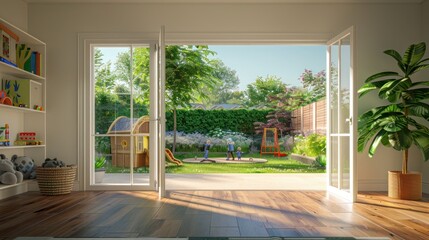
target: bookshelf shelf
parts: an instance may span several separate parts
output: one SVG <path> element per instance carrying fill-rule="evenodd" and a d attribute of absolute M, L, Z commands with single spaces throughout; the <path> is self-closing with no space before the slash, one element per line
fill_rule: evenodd
<path fill-rule="evenodd" d="M 10 23 L 0 18 L 0 28 L 3 32 L 2 35 L 7 34 L 16 40 L 16 46 L 25 46 L 32 54 L 31 62 L 33 59 L 33 55 L 38 53 L 40 58 L 37 59 L 37 68 L 34 68 L 33 61 L 30 69 L 40 71 L 40 76 L 33 73 L 0 61 L 0 90 L 4 90 L 3 94 L 7 94 L 11 101 L 15 102 L 15 106 L 0 104 L 0 126 L 4 129 L 2 137 L 6 137 L 6 132 L 5 128 L 7 123 L 9 130 L 9 139 L 11 146 L 0 146 L 0 154 L 5 154 L 8 159 L 14 154 L 21 156 L 27 156 L 33 159 L 36 165 L 41 165 L 46 157 L 46 95 L 46 44 Z M 19 134 L 24 132 L 27 133 L 35 133 L 35 138 L 43 143 L 43 145 L 36 145 L 16 146 L 12 144 L 18 139 Z M 12 60 L 13 44 L 9 44 L 10 53 L 7 57 L 2 55 L 3 60 Z M 44 111 L 36 110 L 33 109 L 34 105 L 43 106 Z M 17 107 L 18 104 L 26 104 L 31 108 Z M 18 61 L 18 55 L 16 60 Z"/>
<path fill-rule="evenodd" d="M 16 77 L 25 79 L 29 79 L 41 81 L 44 81 L 45 79 L 44 77 L 40 76 L 37 75 L 24 70 L 5 63 L 4 62 L 0 62 L 0 72 L 4 74 L 9 75 Z"/>

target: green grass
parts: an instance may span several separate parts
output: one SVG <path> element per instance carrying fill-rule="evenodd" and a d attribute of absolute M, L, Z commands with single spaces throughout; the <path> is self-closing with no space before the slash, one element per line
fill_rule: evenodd
<path fill-rule="evenodd" d="M 269 155 L 263 155 L 263 158 L 269 160 L 265 163 L 242 163 L 244 164 L 210 163 L 201 164 L 197 163 L 184 163 L 183 166 L 179 166 L 169 163 L 166 169 L 166 173 L 198 174 L 209 173 L 325 173 L 325 169 L 319 168 L 284 157 L 279 158 Z M 194 158 L 196 154 L 194 153 L 187 153 L 185 154 L 174 154 L 177 159 Z M 225 153 L 210 153 L 209 157 L 225 157 Z M 250 157 L 257 158 L 261 158 L 260 154 L 246 154 L 242 157 L 246 158 Z M 197 157 L 201 158 L 203 153 L 199 153 Z"/>

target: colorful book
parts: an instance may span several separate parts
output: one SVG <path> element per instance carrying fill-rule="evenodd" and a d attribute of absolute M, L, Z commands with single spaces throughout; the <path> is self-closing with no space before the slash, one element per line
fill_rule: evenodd
<path fill-rule="evenodd" d="M 38 52 L 36 52 L 36 75 L 42 76 L 41 75 L 41 54 Z"/>
<path fill-rule="evenodd" d="M 36 56 L 37 52 L 33 51 L 30 59 L 31 68 L 30 72 L 34 74 L 36 74 Z"/>
<path fill-rule="evenodd" d="M 29 71 L 27 72 L 31 72 L 31 49 L 29 48 L 25 48 L 27 49 L 23 51 L 25 51 L 25 55 L 29 54 L 29 56 L 25 62 L 24 65 L 24 70 Z"/>
<path fill-rule="evenodd" d="M 13 66 L 16 67 L 17 67 L 17 65 L 2 57 L 0 57 L 0 61 Z"/>

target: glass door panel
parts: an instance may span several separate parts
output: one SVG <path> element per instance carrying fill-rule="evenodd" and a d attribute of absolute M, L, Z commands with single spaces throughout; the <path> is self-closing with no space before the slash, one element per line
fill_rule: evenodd
<path fill-rule="evenodd" d="M 155 188 L 150 173 L 153 167 L 149 162 L 149 147 L 150 123 L 149 116 L 150 102 L 149 98 L 150 84 L 150 50 L 149 45 L 118 45 L 93 47 L 93 89 L 92 93 L 94 105 L 93 118 L 93 139 L 94 147 L 93 158 L 94 162 L 102 157 L 106 158 L 105 169 L 105 174 L 101 182 L 94 177 L 91 184 L 107 186 L 140 186 L 144 185 L 151 189 Z M 92 175 L 96 175 L 95 165 Z"/>
<path fill-rule="evenodd" d="M 328 139 L 327 147 L 328 151 L 328 184 L 330 189 L 343 195 L 354 202 L 356 198 L 355 164 L 355 139 L 354 134 L 356 127 L 353 121 L 355 115 L 355 109 L 354 104 L 355 94 L 353 90 L 353 57 L 352 46 L 353 28 L 350 28 L 330 41 L 328 43 L 328 76 L 327 80 L 328 88 L 328 106 L 329 106 L 327 139 Z"/>

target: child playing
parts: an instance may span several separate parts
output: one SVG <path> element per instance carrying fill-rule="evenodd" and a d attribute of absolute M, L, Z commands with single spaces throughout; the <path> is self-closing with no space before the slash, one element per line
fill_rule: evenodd
<path fill-rule="evenodd" d="M 231 156 L 233 161 L 234 160 L 235 160 L 234 156 L 233 152 L 234 154 L 234 143 L 231 138 L 228 138 L 227 141 L 227 146 L 228 150 L 227 155 L 227 159 L 225 160 L 229 160 L 230 155 Z"/>
<path fill-rule="evenodd" d="M 211 144 L 210 145 L 211 141 L 209 140 L 208 139 L 204 145 L 204 160 L 208 160 L 208 157 L 209 151 Z"/>
<path fill-rule="evenodd" d="M 240 160 L 241 160 L 241 154 L 242 156 L 241 147 L 238 147 L 237 150 L 236 155 L 237 153 L 237 159 Z"/>

